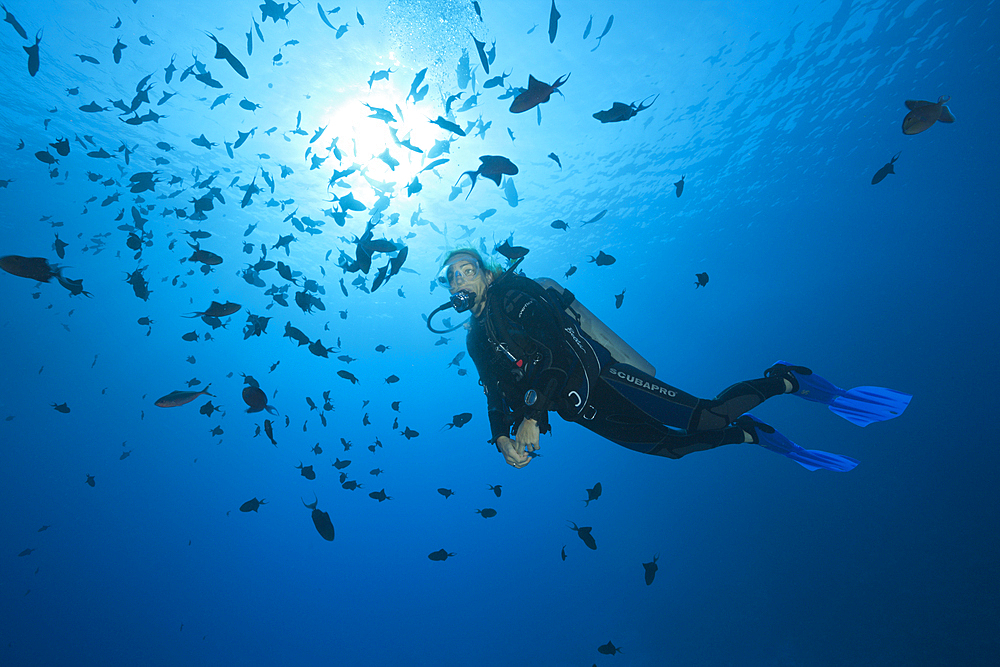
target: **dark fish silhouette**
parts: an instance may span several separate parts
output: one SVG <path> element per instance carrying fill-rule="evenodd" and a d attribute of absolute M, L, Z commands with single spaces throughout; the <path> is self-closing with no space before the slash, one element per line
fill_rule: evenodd
<path fill-rule="evenodd" d="M 13 275 L 34 280 L 38 282 L 49 282 L 51 278 L 60 276 L 58 268 L 51 266 L 46 259 L 37 257 L 25 257 L 17 255 L 0 256 L 0 268 Z"/>
<path fill-rule="evenodd" d="M 191 402 L 200 396 L 204 395 L 216 397 L 208 392 L 211 382 L 202 390 L 197 392 L 191 391 L 174 391 L 158 399 L 153 403 L 158 407 L 177 407 Z"/>
<path fill-rule="evenodd" d="M 496 497 L 501 497 L 502 490 L 502 486 L 500 485 L 488 485 L 489 490 L 493 491 Z"/>
<path fill-rule="evenodd" d="M 55 410 L 60 412 L 64 414 L 68 414 L 71 411 L 67 403 L 59 404 L 52 403 L 51 405 Z"/>
<path fill-rule="evenodd" d="M 527 90 L 522 91 L 512 102 L 509 110 L 513 113 L 521 113 L 529 110 L 537 106 L 550 100 L 551 94 L 568 80 L 570 73 L 560 77 L 551 85 L 539 81 L 529 74 L 528 86 Z"/>
<path fill-rule="evenodd" d="M 602 654 L 607 655 L 613 655 L 619 652 L 621 652 L 621 648 L 615 647 L 611 641 L 606 644 L 598 647 L 598 651 Z"/>
<path fill-rule="evenodd" d="M 551 223 L 550 227 L 557 229 L 561 229 L 567 232 L 569 228 L 567 223 L 562 220 L 556 220 Z"/>
<path fill-rule="evenodd" d="M 622 306 L 625 293 L 625 288 L 620 294 L 615 295 L 616 305 L 616 309 L 618 309 Z"/>
<path fill-rule="evenodd" d="M 224 305 L 214 301 L 212 301 L 208 309 L 183 316 L 191 318 L 195 317 L 210 318 L 215 318 L 227 316 L 239 311 L 242 306 L 239 304 L 227 301 Z"/>
<path fill-rule="evenodd" d="M 10 24 L 15 29 L 22 39 L 28 39 L 24 29 L 10 12 L 6 10 L 4 5 L 0 4 L 0 8 L 5 12 L 5 16 L 4 21 Z"/>
<path fill-rule="evenodd" d="M 597 499 L 601 496 L 602 490 L 601 482 L 597 482 L 593 488 L 587 490 L 588 495 L 588 499 L 584 501 L 586 506 L 584 507 L 589 506 L 589 502 L 593 501 Z"/>
<path fill-rule="evenodd" d="M 468 175 L 473 183 L 467 196 L 467 200 L 474 188 L 477 177 L 482 176 L 492 180 L 499 187 L 503 175 L 515 175 L 519 173 L 518 167 L 506 157 L 490 155 L 484 155 L 479 157 L 481 164 L 477 170 L 464 172 L 460 178 Z"/>
<path fill-rule="evenodd" d="M 496 246 L 495 251 L 509 260 L 513 261 L 528 254 L 529 249 L 519 246 L 511 246 L 509 241 L 505 240 L 502 244 Z"/>
<path fill-rule="evenodd" d="M 558 156 L 553 152 L 554 153 L 549 153 L 547 157 L 551 159 L 557 163 L 558 164 L 561 170 L 561 162 Z"/>
<path fill-rule="evenodd" d="M 650 107 L 656 101 L 657 95 L 649 104 L 639 103 L 628 104 L 617 102 L 613 103 L 611 109 L 599 111 L 593 114 L 593 117 L 602 123 L 623 122 L 633 118 L 637 113 Z"/>
<path fill-rule="evenodd" d="M 94 488 L 96 484 L 94 476 L 87 474 L 87 480 L 84 482 Z"/>
<path fill-rule="evenodd" d="M 439 494 L 443 495 L 446 499 L 455 493 L 451 490 L 446 488 L 439 488 L 437 490 Z"/>
<path fill-rule="evenodd" d="M 697 273 L 696 276 L 697 280 L 695 284 L 696 289 L 707 284 L 709 280 L 709 277 L 707 273 Z"/>
<path fill-rule="evenodd" d="M 217 48 L 214 58 L 226 60 L 237 73 L 245 79 L 249 78 L 245 66 L 233 55 L 229 49 L 218 41 L 213 34 L 205 32 L 215 43 Z"/>
<path fill-rule="evenodd" d="M 610 265 L 616 262 L 616 258 L 607 254 L 606 254 L 601 250 L 596 258 L 591 256 L 588 262 L 594 262 L 598 266 L 605 266 Z"/>
<path fill-rule="evenodd" d="M 383 488 L 382 490 L 375 492 L 370 492 L 368 496 L 381 502 L 392 499 L 392 497 L 385 494 L 385 489 Z"/>
<path fill-rule="evenodd" d="M 34 551 L 38 549 L 28 548 L 26 548 L 26 549 L 19 553 L 18 556 L 21 557 L 29 555 Z"/>
<path fill-rule="evenodd" d="M 900 155 L 901 152 L 899 152 L 893 156 L 890 161 L 881 167 L 872 178 L 871 184 L 874 185 L 882 181 L 887 175 L 895 173 L 893 167 L 893 165 Z"/>
<path fill-rule="evenodd" d="M 117 42 L 113 49 L 113 57 L 116 64 L 120 63 L 122 55 L 123 49 L 128 48 L 127 45 L 121 42 L 120 39 L 116 38 Z"/>
<path fill-rule="evenodd" d="M 940 96 L 937 103 L 921 100 L 906 100 L 905 105 L 910 111 L 903 119 L 902 130 L 905 135 L 913 135 L 924 131 L 938 121 L 945 123 L 955 123 L 955 118 L 945 104 L 950 100 L 950 96 Z"/>
<path fill-rule="evenodd" d="M 683 192 L 685 175 L 678 181 L 674 183 L 676 195 L 679 198 Z"/>
<path fill-rule="evenodd" d="M 308 466 L 303 466 L 301 460 L 300 463 L 296 468 L 301 470 L 300 474 L 304 477 L 309 480 L 314 480 L 316 476 L 312 465 Z"/>
<path fill-rule="evenodd" d="M 658 559 L 658 554 L 653 557 L 652 562 L 642 564 L 645 570 L 645 582 L 647 586 L 652 584 L 658 567 L 656 563 Z"/>
<path fill-rule="evenodd" d="M 28 68 L 29 74 L 33 77 L 37 74 L 40 62 L 39 57 L 39 46 L 42 33 L 40 29 L 36 35 L 35 44 L 31 46 L 23 46 L 24 51 L 28 54 Z"/>
<path fill-rule="evenodd" d="M 554 0 L 552 0 L 549 19 L 548 34 L 550 43 L 553 43 L 557 33 L 558 19 L 562 16 L 557 10 Z"/>
<path fill-rule="evenodd" d="M 603 31 L 597 38 L 598 44 L 590 51 L 594 51 L 600 46 L 602 38 L 607 35 L 613 25 L 614 17 L 613 15 L 610 15 L 608 20 Z"/>
<path fill-rule="evenodd" d="M 466 132 L 460 128 L 457 124 L 451 122 L 440 116 L 436 120 L 428 121 L 442 128 L 459 135 L 460 136 L 466 136 Z"/>
<path fill-rule="evenodd" d="M 264 498 L 259 500 L 256 497 L 252 499 L 245 502 L 240 506 L 239 510 L 242 512 L 250 512 L 250 510 L 257 513 L 260 505 L 267 504 Z"/>
<path fill-rule="evenodd" d="M 587 547 L 593 550 L 597 549 L 596 541 L 591 534 L 592 527 L 578 527 L 574 522 L 570 521 L 572 525 L 570 528 L 577 532 L 582 541 L 586 544 Z"/>
<path fill-rule="evenodd" d="M 461 413 L 453 416 L 453 421 L 445 425 L 450 429 L 454 427 L 458 427 L 460 428 L 470 421 L 473 415 L 467 412 L 465 413 Z"/>
<path fill-rule="evenodd" d="M 567 557 L 567 555 L 565 551 L 565 544 L 561 549 L 561 560 L 565 561 Z"/>
<path fill-rule="evenodd" d="M 333 541 L 335 533 L 333 524 L 328 513 L 322 511 L 317 508 L 318 502 L 318 498 L 311 504 L 307 504 L 302 501 L 305 506 L 312 510 L 312 519 L 315 526 L 320 535 L 327 541 Z"/>
<path fill-rule="evenodd" d="M 485 49 L 485 43 L 478 40 L 470 31 L 469 33 L 475 44 L 483 67 L 486 74 L 489 74 L 489 61 Z"/>
<path fill-rule="evenodd" d="M 277 410 L 272 406 L 267 404 L 267 398 L 265 393 L 257 386 L 247 386 L 242 391 L 242 397 L 244 401 L 248 406 L 247 413 L 253 413 L 260 412 L 265 410 L 272 415 L 278 415 Z"/>
<path fill-rule="evenodd" d="M 445 561 L 448 557 L 452 557 L 456 555 L 455 553 L 448 552 L 444 549 L 441 549 L 428 555 L 428 558 L 433 561 Z"/>
<path fill-rule="evenodd" d="M 476 509 L 475 512 L 480 515 L 484 518 L 490 518 L 495 517 L 497 513 L 495 509 L 489 508 L 482 509 Z"/>
<path fill-rule="evenodd" d="M 338 457 L 332 465 L 338 470 L 342 470 L 347 467 L 351 464 L 351 460 L 341 461 Z"/>
<path fill-rule="evenodd" d="M 571 265 L 564 275 L 567 278 L 571 276 L 577 271 L 577 267 L 572 265 Z"/>
<path fill-rule="evenodd" d="M 582 222 L 582 225 L 592 224 L 602 219 L 607 213 L 607 209 L 605 209 L 589 220 Z"/>
<path fill-rule="evenodd" d="M 341 370 L 336 373 L 341 377 L 348 380 L 353 384 L 356 384 L 360 381 L 354 375 L 349 372 L 345 370 Z"/>

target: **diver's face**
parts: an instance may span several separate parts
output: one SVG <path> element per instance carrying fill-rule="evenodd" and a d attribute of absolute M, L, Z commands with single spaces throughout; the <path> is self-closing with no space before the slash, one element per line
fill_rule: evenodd
<path fill-rule="evenodd" d="M 482 312 L 484 305 L 484 295 L 491 278 L 490 274 L 480 269 L 477 263 L 473 261 L 460 260 L 451 266 L 448 274 L 449 286 L 449 292 L 453 295 L 460 291 L 472 292 L 476 296 L 473 309 L 474 314 L 478 316 Z"/>

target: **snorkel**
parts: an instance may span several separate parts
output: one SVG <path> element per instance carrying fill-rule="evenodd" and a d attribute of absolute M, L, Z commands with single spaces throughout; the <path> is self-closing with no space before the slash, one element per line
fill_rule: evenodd
<path fill-rule="evenodd" d="M 472 291 L 463 289 L 452 295 L 448 301 L 433 310 L 427 318 L 427 326 L 430 331 L 437 334 L 449 333 L 466 324 L 464 321 L 449 328 L 441 330 L 435 329 L 432 323 L 435 315 L 450 308 L 454 308 L 456 312 L 461 313 L 471 310 L 476 304 L 476 295 Z M 484 301 L 491 287 L 513 272 L 523 259 L 523 256 L 512 263 L 510 267 L 498 278 L 494 280 L 487 286 L 483 296 Z M 475 257 L 481 268 L 483 264 Z M 455 253 L 455 257 L 461 253 Z M 446 263 L 445 268 L 449 265 Z"/>

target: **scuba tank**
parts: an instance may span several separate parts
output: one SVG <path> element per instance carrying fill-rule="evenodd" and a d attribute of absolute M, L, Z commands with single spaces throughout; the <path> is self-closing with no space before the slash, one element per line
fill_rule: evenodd
<path fill-rule="evenodd" d="M 553 279 L 543 277 L 534 280 L 545 289 L 551 289 L 557 292 L 561 297 L 567 314 L 575 320 L 582 331 L 588 336 L 608 350 L 616 361 L 627 364 L 655 378 L 656 372 L 655 367 L 644 358 L 575 298 L 574 294 L 560 285 Z"/>

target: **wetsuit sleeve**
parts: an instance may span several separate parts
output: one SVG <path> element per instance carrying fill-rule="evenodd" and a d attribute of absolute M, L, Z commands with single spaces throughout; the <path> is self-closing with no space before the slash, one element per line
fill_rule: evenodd
<path fill-rule="evenodd" d="M 469 334 L 467 341 L 468 352 L 476 367 L 487 399 L 488 417 L 490 423 L 491 437 L 490 442 L 495 444 L 497 437 L 510 434 L 510 428 L 513 421 L 512 411 L 504 400 L 496 367 L 490 362 L 491 356 L 485 337 L 477 329 Z"/>

